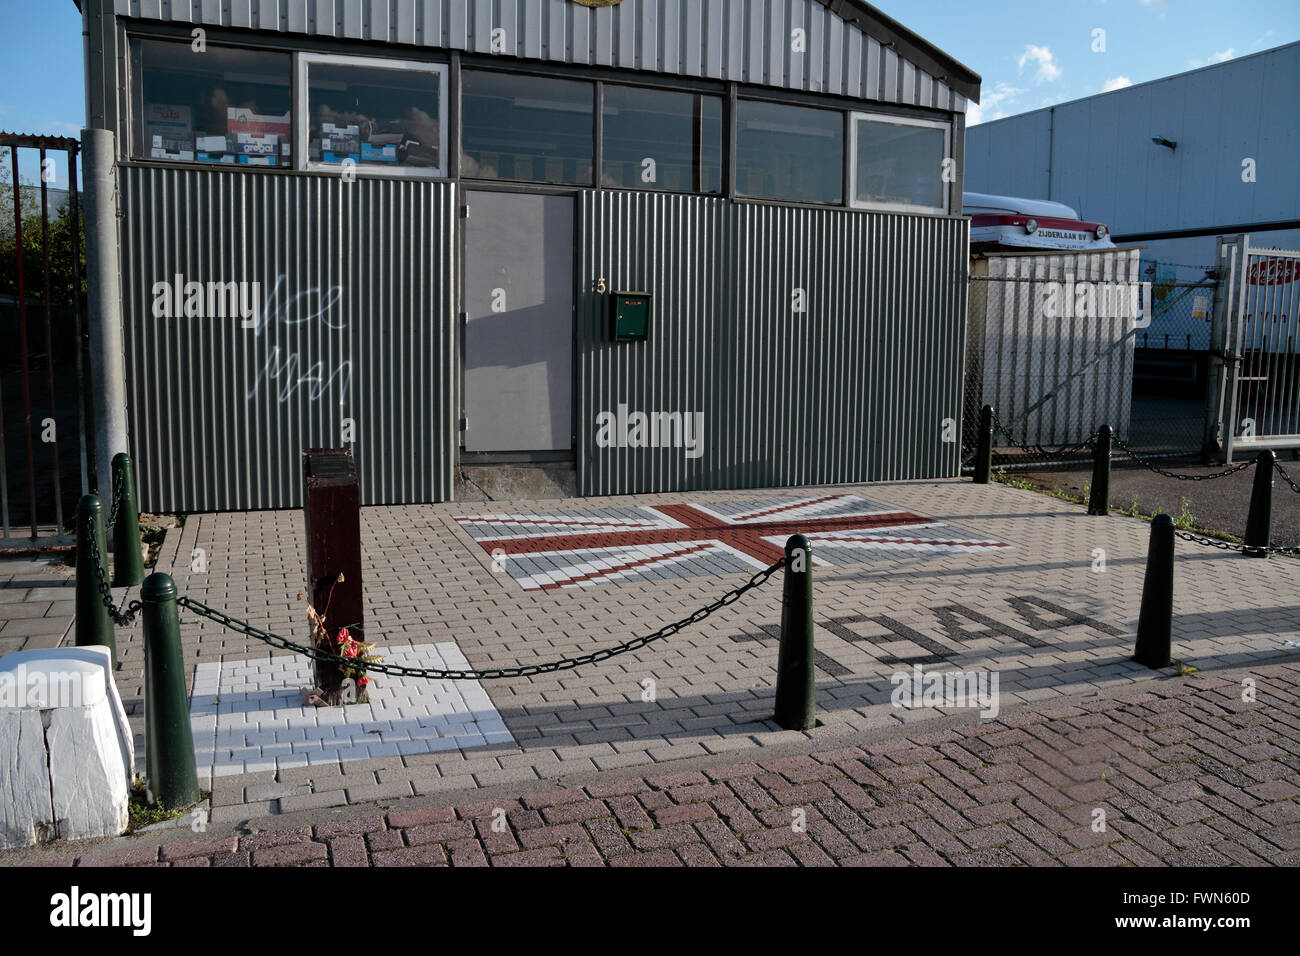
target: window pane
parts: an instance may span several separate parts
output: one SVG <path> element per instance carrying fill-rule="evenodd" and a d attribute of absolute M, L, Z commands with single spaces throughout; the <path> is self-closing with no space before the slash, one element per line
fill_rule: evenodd
<path fill-rule="evenodd" d="M 835 111 L 752 101 L 739 101 L 737 122 L 737 193 L 747 197 L 823 203 L 841 203 L 843 196 L 843 114 Z"/>
<path fill-rule="evenodd" d="M 593 183 L 594 86 L 586 82 L 466 70 L 462 74 L 462 173 L 465 177 L 573 184 Z"/>
<path fill-rule="evenodd" d="M 692 192 L 719 193 L 722 189 L 722 105 L 719 97 L 606 84 L 603 101 L 603 181 L 605 186 Z"/>
<path fill-rule="evenodd" d="M 290 161 L 290 55 L 209 46 L 203 54 L 192 52 L 189 44 L 147 40 L 138 42 L 141 115 L 136 119 L 137 154 L 145 158 L 249 165 L 288 166 Z"/>
<path fill-rule="evenodd" d="M 942 179 L 945 133 L 943 129 L 857 119 L 855 202 L 869 205 L 876 203 L 900 204 L 943 209 L 945 191 Z"/>
<path fill-rule="evenodd" d="M 326 63 L 308 63 L 308 160 L 328 164 L 352 163 L 383 168 L 412 167 L 438 172 L 442 169 L 440 126 L 442 71 Z"/>

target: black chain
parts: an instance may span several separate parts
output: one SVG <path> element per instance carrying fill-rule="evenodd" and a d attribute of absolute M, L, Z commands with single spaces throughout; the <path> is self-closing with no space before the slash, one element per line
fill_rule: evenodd
<path fill-rule="evenodd" d="M 1080 442 L 1061 446 L 1058 450 L 1050 451 L 1040 445 L 1028 445 L 1017 440 L 1001 422 L 995 410 L 992 416 L 994 430 L 1001 433 L 1013 446 L 1025 451 L 1051 458 L 1058 458 L 1091 447 L 1095 444 L 1095 434 Z"/>
<path fill-rule="evenodd" d="M 1280 463 L 1275 460 L 1274 465 L 1275 470 L 1281 475 L 1283 479 L 1293 492 L 1300 494 L 1300 484 L 1297 484 L 1285 470 Z"/>
<path fill-rule="evenodd" d="M 1213 547 L 1223 550 L 1243 553 L 1258 554 L 1262 552 L 1272 554 L 1296 555 L 1300 553 L 1300 548 L 1295 547 L 1281 548 L 1269 546 L 1261 548 L 1261 547 L 1223 541 L 1194 533 L 1175 529 L 1175 536 L 1199 544 Z"/>
<path fill-rule="evenodd" d="M 113 533 L 116 526 L 116 522 L 122 500 L 122 472 L 118 471 L 112 476 L 112 494 L 106 528 L 109 534 Z"/>
<path fill-rule="evenodd" d="M 788 563 L 789 558 L 783 557 L 775 563 L 753 575 L 747 583 L 728 592 L 718 599 L 685 618 L 664 627 L 653 633 L 577 657 L 537 664 L 479 670 L 448 670 L 363 662 L 314 647 L 300 644 L 232 617 L 186 596 L 181 596 L 176 603 L 199 615 L 275 647 L 304 655 L 312 659 L 345 666 L 351 669 L 399 676 L 443 680 L 481 680 L 531 676 L 572 669 L 605 660 L 670 636 L 686 626 L 700 622 L 721 608 L 736 601 L 747 592 L 765 583 L 769 577 Z"/>
<path fill-rule="evenodd" d="M 1251 461 L 1242 462 L 1216 473 L 1201 475 L 1186 474 L 1169 471 L 1160 468 L 1152 461 L 1134 450 L 1125 442 L 1117 438 L 1112 438 L 1112 443 L 1140 464 L 1152 471 L 1163 476 L 1183 481 L 1201 481 L 1221 478 L 1241 471 L 1252 466 L 1255 462 Z"/>
<path fill-rule="evenodd" d="M 122 608 L 118 609 L 114 602 L 106 570 L 102 564 L 95 532 L 93 516 L 87 515 L 85 532 L 97 585 L 101 600 L 114 623 L 125 628 L 133 624 L 142 605 L 138 600 L 123 604 Z"/>

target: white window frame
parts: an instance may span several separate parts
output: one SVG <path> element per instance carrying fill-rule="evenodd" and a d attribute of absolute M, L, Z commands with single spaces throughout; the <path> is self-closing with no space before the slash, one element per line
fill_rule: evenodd
<path fill-rule="evenodd" d="M 308 68 L 312 65 L 321 64 L 431 73 L 438 76 L 439 118 L 439 167 L 403 167 L 358 161 L 352 169 L 357 175 L 430 179 L 447 178 L 449 149 L 448 138 L 448 115 L 450 107 L 448 100 L 448 65 L 443 63 L 335 54 L 296 53 L 296 94 L 294 98 L 297 115 L 297 170 L 338 173 L 344 168 L 343 164 L 310 161 Z"/>
<path fill-rule="evenodd" d="M 952 128 L 950 123 L 938 120 L 930 120 L 862 111 L 853 111 L 849 113 L 850 127 L 849 174 L 849 204 L 850 208 L 904 213 L 948 215 L 951 202 L 951 184 L 942 181 L 942 171 L 940 175 L 944 201 L 942 206 L 923 206 L 913 204 L 857 200 L 858 120 L 898 125 L 937 129 L 944 131 L 943 159 L 951 158 Z"/>

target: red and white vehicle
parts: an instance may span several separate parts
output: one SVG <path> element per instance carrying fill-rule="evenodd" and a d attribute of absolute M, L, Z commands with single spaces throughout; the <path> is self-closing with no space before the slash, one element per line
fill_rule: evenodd
<path fill-rule="evenodd" d="M 963 212 L 971 218 L 970 246 L 972 252 L 1023 250 L 1095 251 L 1115 248 L 1105 224 L 1081 220 L 1074 209 L 1059 202 L 965 192 L 963 196 Z"/>

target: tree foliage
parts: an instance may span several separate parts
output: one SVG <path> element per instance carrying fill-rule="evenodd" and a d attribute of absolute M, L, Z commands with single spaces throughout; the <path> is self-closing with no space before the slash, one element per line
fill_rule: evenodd
<path fill-rule="evenodd" d="M 52 304 L 71 303 L 79 284 L 81 294 L 85 293 L 85 268 L 84 216 L 78 216 L 77 235 L 73 234 L 72 203 L 70 198 L 57 213 L 51 210 L 47 230 L 42 230 L 39 185 L 20 180 L 19 199 L 22 230 L 22 264 L 24 295 L 28 301 L 44 299 L 43 253 L 48 249 L 50 298 Z M 16 299 L 18 287 L 18 250 L 16 240 L 13 175 L 9 161 L 0 163 L 0 297 Z"/>

